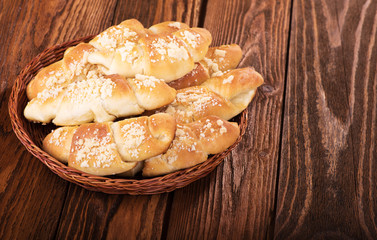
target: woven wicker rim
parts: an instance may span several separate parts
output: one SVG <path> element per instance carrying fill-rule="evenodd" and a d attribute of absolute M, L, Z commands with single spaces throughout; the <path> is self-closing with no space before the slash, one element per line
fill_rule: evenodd
<path fill-rule="evenodd" d="M 26 91 L 26 87 L 40 69 L 62 59 L 66 49 L 79 43 L 91 40 L 95 36 L 91 35 L 48 48 L 32 60 L 21 72 L 14 83 L 10 97 L 8 106 L 13 130 L 18 138 L 28 151 L 36 157 L 56 174 L 66 180 L 81 186 L 89 190 L 113 194 L 147 195 L 168 192 L 181 188 L 205 176 L 214 170 L 240 141 L 246 130 L 248 117 L 248 113 L 247 109 L 232 120 L 237 121 L 240 127 L 240 135 L 234 144 L 222 153 L 211 156 L 204 162 L 195 166 L 162 176 L 153 178 L 133 179 L 102 177 L 84 173 L 68 166 L 55 159 L 41 149 L 40 144 L 36 144 L 36 139 L 31 136 L 30 126 L 34 124 L 25 119 L 23 112 L 27 102 Z M 42 139 L 45 136 L 38 136 Z"/>

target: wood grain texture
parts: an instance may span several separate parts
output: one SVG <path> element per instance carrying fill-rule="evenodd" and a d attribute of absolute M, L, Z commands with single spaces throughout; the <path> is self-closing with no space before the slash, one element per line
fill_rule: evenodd
<path fill-rule="evenodd" d="M 62 213 L 61 222 L 57 234 L 57 239 L 153 239 L 159 239 L 162 231 L 167 194 L 163 194 L 150 196 L 111 195 L 89 191 L 71 184 L 65 205 Z"/>
<path fill-rule="evenodd" d="M 57 233 L 57 239 L 157 239 L 162 238 L 166 235 L 164 223 L 167 220 L 165 216 L 167 210 L 170 206 L 169 194 L 164 194 L 153 196 L 132 196 L 124 195 L 116 196 L 93 192 L 88 191 L 72 184 L 69 190 Z M 119 1 L 114 11 L 112 22 L 108 22 L 105 28 L 131 18 L 137 18 L 146 28 L 161 21 L 174 20 L 185 22 L 192 26 L 196 26 L 198 22 L 199 16 L 200 1 L 162 1 Z"/>
<path fill-rule="evenodd" d="M 114 24 L 120 23 L 122 21 L 126 19 L 136 18 L 147 28 L 154 24 L 156 24 L 165 21 L 177 21 L 184 22 L 188 24 L 192 27 L 198 26 L 202 2 L 201 0 L 157 0 L 149 1 L 127 0 L 122 0 L 124 1 L 119 1 L 115 10 L 114 19 Z"/>
<path fill-rule="evenodd" d="M 26 151 L 12 132 L 7 106 L 12 85 L 17 75 L 28 62 L 45 48 L 67 40 L 90 34 L 102 28 L 101 21 L 97 21 L 85 28 L 79 29 L 70 26 L 96 15 L 103 15 L 114 2 L 107 2 L 105 6 L 100 6 L 103 1 L 92 1 L 91 4 L 77 1 L 1 1 L 0 6 L 0 37 L 0 138 L 0 239 L 53 239 L 56 231 L 68 184 L 52 173 L 34 157 Z"/>
<path fill-rule="evenodd" d="M 184 188 L 175 192 L 170 216 L 168 232 L 168 239 L 181 239 L 185 238 L 194 239 L 264 239 L 269 231 L 273 217 L 280 135 L 280 130 L 288 38 L 290 13 L 290 1 L 253 1 L 208 1 L 204 25 L 213 35 L 215 45 L 238 43 L 243 50 L 244 56 L 241 62 L 241 67 L 252 66 L 264 76 L 266 84 L 260 88 L 256 97 L 250 105 L 249 126 L 243 140 L 227 159 L 209 176 Z"/>
<path fill-rule="evenodd" d="M 135 0 L 85 1 L 39 1 L 7 0 L 0 2 L 0 225 L 0 239 L 215 239 L 377 239 L 377 202 L 376 198 L 377 120 L 377 2 L 373 0 L 320 0 L 316 1 L 294 0 L 233 0 L 170 0 L 140 1 Z M 61 179 L 28 153 L 13 134 L 8 115 L 7 104 L 13 82 L 20 71 L 31 59 L 46 48 L 76 38 L 97 33 L 128 18 L 138 18 L 146 27 L 167 20 L 183 21 L 193 26 L 204 26 L 213 33 L 213 45 L 238 43 L 244 51 L 241 67 L 252 66 L 264 76 L 266 84 L 261 87 L 249 108 L 249 126 L 243 140 L 227 159 L 209 176 L 173 193 L 150 196 L 109 195 L 89 191 Z"/>
<path fill-rule="evenodd" d="M 372 1 L 306 1 L 299 0 L 294 1 L 287 84 L 278 193 L 275 233 L 275 239 L 376 239 L 375 212 L 376 201 L 373 196 L 377 190 L 372 180 L 376 177 L 373 173 L 373 159 L 376 159 L 375 141 L 376 83 L 376 9 L 377 3 Z"/>
<path fill-rule="evenodd" d="M 377 150 L 377 141 L 376 137 L 377 131 L 377 122 L 376 118 L 377 104 L 377 44 L 376 40 L 377 30 L 377 1 L 365 0 L 363 1 L 344 1 L 344 4 L 337 3 L 337 11 L 341 13 L 340 26 L 345 74 L 349 98 L 351 129 L 353 157 L 353 161 L 355 166 L 356 190 L 357 219 L 361 228 L 362 238 L 367 239 L 377 239 L 377 220 L 376 216 L 377 210 L 377 187 L 375 183 L 377 179 L 376 168 Z"/>

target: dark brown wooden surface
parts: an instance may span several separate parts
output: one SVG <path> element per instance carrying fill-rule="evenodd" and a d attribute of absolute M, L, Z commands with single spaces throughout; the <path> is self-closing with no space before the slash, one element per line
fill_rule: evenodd
<path fill-rule="evenodd" d="M 209 0 L 207 6 L 204 27 L 213 33 L 215 45 L 238 43 L 244 51 L 244 56 L 240 64 L 241 67 L 252 66 L 265 77 L 265 85 L 260 90 L 250 107 L 249 126 L 244 139 L 219 168 L 209 176 L 183 189 L 175 191 L 168 231 L 169 239 L 180 239 L 187 237 L 192 239 L 207 238 L 232 239 L 245 238 L 262 239 L 266 237 L 272 223 L 275 199 L 275 190 L 279 149 L 282 103 L 284 88 L 284 82 L 290 13 L 290 1 L 282 1 L 278 4 L 275 0 L 267 1 L 227 1 Z"/>
<path fill-rule="evenodd" d="M 320 0 L 316 1 L 298 0 L 233 0 L 172 0 L 140 1 L 122 0 L 100 1 L 37 1 L 5 0 L 0 3 L 0 239 L 215 239 L 377 239 L 377 189 L 376 184 L 377 136 L 377 42 L 377 2 L 373 0 Z M 61 179 L 25 150 L 13 133 L 8 114 L 7 103 L 14 80 L 23 67 L 43 49 L 65 41 L 96 33 L 129 18 L 137 18 L 146 26 L 166 20 L 179 20 L 194 26 L 203 26 L 212 32 L 214 45 L 238 43 L 245 53 L 240 66 L 252 66 L 264 76 L 266 83 L 259 89 L 256 97 L 249 107 L 249 126 L 243 140 L 216 170 L 206 177 L 174 192 L 150 196 L 110 195 L 89 191 Z"/>
<path fill-rule="evenodd" d="M 294 1 L 292 12 L 292 24 L 290 38 L 288 70 L 284 117 L 279 181 L 277 198 L 276 221 L 274 234 L 277 239 L 376 239 L 376 206 L 375 165 L 377 158 L 375 135 L 376 129 L 376 53 L 377 1 L 342 1 L 322 0 L 320 1 Z"/>

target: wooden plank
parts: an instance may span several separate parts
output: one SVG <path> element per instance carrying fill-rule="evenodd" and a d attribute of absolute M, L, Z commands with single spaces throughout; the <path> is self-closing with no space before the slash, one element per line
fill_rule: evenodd
<path fill-rule="evenodd" d="M 163 194 L 151 196 L 137 196 L 111 195 L 89 191 L 71 184 L 64 209 L 62 213 L 61 222 L 58 230 L 57 239 L 125 239 L 148 239 L 159 238 L 161 234 L 166 206 L 167 194 Z"/>
<path fill-rule="evenodd" d="M 376 209 L 376 200 L 372 197 L 376 190 L 373 180 L 377 178 L 373 171 L 373 159 L 376 159 L 375 141 L 376 123 L 376 43 L 375 39 L 377 23 L 376 14 L 377 3 L 373 1 L 333 1 L 329 0 L 313 1 L 296 0 L 294 4 L 289 59 L 289 65 L 284 120 L 276 223 L 275 239 L 373 239 L 377 238 L 374 213 Z"/>
<path fill-rule="evenodd" d="M 362 232 L 362 238 L 367 239 L 377 239 L 377 228 L 376 223 L 377 201 L 376 197 L 377 187 L 375 183 L 377 179 L 375 159 L 377 159 L 377 142 L 376 138 L 377 130 L 376 110 L 377 102 L 377 44 L 376 40 L 377 30 L 377 1 L 365 0 L 360 2 L 347 1 L 343 4 L 337 3 L 337 12 L 339 12 L 339 21 L 342 43 L 344 67 L 349 99 L 349 111 L 350 115 L 353 156 L 353 161 L 356 170 L 354 173 L 356 180 L 356 204 L 358 207 L 357 216 Z"/>
<path fill-rule="evenodd" d="M 164 194 L 152 196 L 130 196 L 126 195 L 116 196 L 103 194 L 94 192 L 91 192 L 71 184 L 65 206 L 63 210 L 60 224 L 58 229 L 57 238 L 62 239 L 70 239 L 79 238 L 98 239 L 102 238 L 115 239 L 149 239 L 164 238 L 165 234 L 164 224 L 166 211 L 170 208 L 169 194 Z M 197 26 L 199 18 L 200 6 L 200 1 L 194 0 L 174 1 L 170 0 L 164 1 L 160 0 L 155 2 L 141 1 L 119 1 L 115 9 L 112 23 L 108 21 L 108 26 L 119 23 L 125 19 L 136 18 L 146 27 L 148 27 L 155 23 L 167 20 L 174 20 L 186 22 L 192 26 Z"/>
<path fill-rule="evenodd" d="M 249 107 L 249 124 L 247 132 L 239 145 L 217 170 L 205 178 L 188 186 L 174 193 L 173 204 L 169 222 L 168 239 L 181 239 L 185 238 L 196 239 L 262 239 L 266 237 L 273 220 L 273 216 L 279 147 L 283 95 L 290 14 L 290 1 L 260 1 L 256 0 L 248 1 L 219 1 L 209 0 L 204 26 L 212 32 L 214 39 L 214 45 L 237 43 L 242 47 L 244 54 L 240 67 L 252 66 L 264 76 L 266 84 L 260 88 L 256 97 Z"/>
<path fill-rule="evenodd" d="M 105 13 L 115 6 L 114 2 L 93 1 L 89 3 L 74 1 L 59 2 L 55 1 L 26 1 L 17 0 L 13 1 L 1 1 L 0 6 L 0 37 L 0 77 L 1 81 L 0 88 L 0 188 L 0 239 L 50 239 L 54 238 L 59 218 L 67 190 L 68 183 L 62 180 L 51 172 L 35 158 L 26 151 L 12 132 L 7 106 L 12 85 L 17 75 L 28 62 L 45 48 L 61 42 L 97 32 L 103 27 Z M 92 19 L 97 15 L 101 16 L 89 26 L 85 28 L 74 27 L 86 18 Z"/>
<path fill-rule="evenodd" d="M 123 0 L 118 2 L 117 7 L 115 11 L 114 24 L 119 23 L 126 19 L 136 18 L 146 27 L 165 21 L 177 21 L 184 22 L 188 24 L 193 27 L 198 25 L 201 8 L 202 0 L 161 0 L 147 1 L 127 0 Z"/>

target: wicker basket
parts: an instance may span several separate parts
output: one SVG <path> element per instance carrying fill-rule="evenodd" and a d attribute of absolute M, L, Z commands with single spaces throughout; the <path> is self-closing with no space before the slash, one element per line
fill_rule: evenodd
<path fill-rule="evenodd" d="M 81 172 L 62 163 L 52 157 L 41 149 L 42 141 L 47 134 L 55 127 L 51 124 L 44 126 L 32 123 L 25 119 L 23 115 L 23 111 L 27 103 L 26 91 L 26 87 L 40 69 L 62 59 L 64 53 L 66 49 L 81 42 L 86 42 L 93 38 L 93 36 L 88 36 L 83 38 L 57 45 L 45 50 L 31 61 L 21 72 L 17 78 L 12 89 L 9 102 L 9 112 L 14 132 L 25 147 L 31 153 L 55 173 L 64 179 L 81 186 L 89 190 L 98 191 L 111 194 L 120 194 L 141 195 L 156 194 L 173 191 L 178 188 L 181 188 L 205 176 L 215 169 L 230 152 L 240 141 L 245 132 L 247 125 L 247 109 L 232 120 L 237 121 L 240 126 L 240 135 L 236 142 L 224 152 L 212 156 L 206 161 L 193 167 L 159 177 L 149 178 L 129 179 L 109 177 L 101 177 Z"/>

